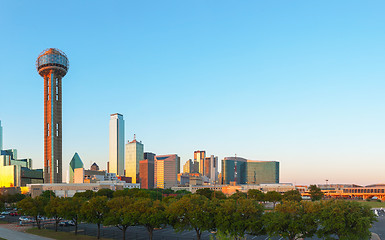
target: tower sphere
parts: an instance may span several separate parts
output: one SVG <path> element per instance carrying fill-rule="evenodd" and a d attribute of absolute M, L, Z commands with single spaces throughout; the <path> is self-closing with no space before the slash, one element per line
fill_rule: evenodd
<path fill-rule="evenodd" d="M 52 70 L 58 73 L 61 77 L 65 76 L 68 70 L 69 66 L 69 62 L 67 57 L 65 53 L 62 51 L 58 49 L 54 48 L 49 48 L 40 53 L 36 62 L 36 66 L 37 70 L 41 76 L 43 76 L 47 74 L 47 72 L 52 71 Z"/>

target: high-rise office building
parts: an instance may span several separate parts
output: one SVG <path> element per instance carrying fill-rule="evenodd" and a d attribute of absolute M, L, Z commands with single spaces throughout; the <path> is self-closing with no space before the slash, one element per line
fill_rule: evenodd
<path fill-rule="evenodd" d="M 198 170 L 200 174 L 204 175 L 204 163 L 206 155 L 206 152 L 205 151 L 201 151 L 197 150 L 199 151 L 194 151 L 194 163 L 195 161 L 197 162 L 199 166 L 199 170 Z"/>
<path fill-rule="evenodd" d="M 1 125 L 1 119 L 0 121 L 0 152 L 3 148 L 3 129 Z"/>
<path fill-rule="evenodd" d="M 177 186 L 178 182 L 177 181 L 177 175 L 180 171 L 180 157 L 176 154 L 173 154 L 169 155 L 165 155 L 155 156 L 154 176 L 155 188 L 164 188 L 162 189 L 170 188 L 176 186 Z"/>
<path fill-rule="evenodd" d="M 124 124 L 123 115 L 119 114 L 120 113 L 110 114 L 109 131 L 109 156 L 108 173 L 114 173 L 119 176 L 124 176 L 124 152 L 125 154 L 124 145 L 125 140 L 124 135 Z"/>
<path fill-rule="evenodd" d="M 217 171 L 218 167 L 218 157 L 216 157 L 213 155 L 210 156 L 205 158 L 204 167 L 204 176 L 207 176 L 210 180 L 210 182 L 214 182 L 217 181 L 217 177 L 218 175 Z"/>
<path fill-rule="evenodd" d="M 78 154 L 79 153 L 75 153 L 69 164 L 69 183 L 74 183 L 74 177 L 75 169 L 80 168 L 84 169 L 84 165 L 81 159 Z"/>
<path fill-rule="evenodd" d="M 131 177 L 132 181 L 132 183 L 139 183 L 139 162 L 143 160 L 144 154 L 144 145 L 136 140 L 135 136 L 134 135 L 134 140 L 126 144 L 125 169 L 126 167 L 125 176 L 127 177 Z"/>
<path fill-rule="evenodd" d="M 144 160 L 140 161 L 139 166 L 139 174 L 140 184 L 141 188 L 148 189 L 153 189 L 154 187 L 154 162 L 155 154 L 150 152 L 145 152 L 144 155 Z"/>
<path fill-rule="evenodd" d="M 153 189 L 154 187 L 154 159 L 146 159 L 139 162 L 139 173 L 140 185 L 142 189 Z"/>
<path fill-rule="evenodd" d="M 62 183 L 62 79 L 67 73 L 69 66 L 69 62 L 67 56 L 60 49 L 50 48 L 40 53 L 36 62 L 37 71 L 44 80 L 44 183 Z"/>
<path fill-rule="evenodd" d="M 193 171 L 193 166 L 194 168 L 193 162 L 190 158 L 183 166 L 183 173 L 192 173 Z"/>
<path fill-rule="evenodd" d="M 249 160 L 239 157 L 227 157 L 222 160 L 222 184 L 228 184 L 231 182 L 235 182 L 238 184 L 251 184 L 274 183 L 279 183 L 279 162 L 275 161 L 259 161 Z"/>

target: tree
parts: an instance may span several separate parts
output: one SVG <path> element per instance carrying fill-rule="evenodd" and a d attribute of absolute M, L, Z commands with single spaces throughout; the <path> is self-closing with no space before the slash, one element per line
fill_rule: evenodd
<path fill-rule="evenodd" d="M 317 233 L 318 237 L 321 237 L 329 239 L 356 240 L 370 239 L 371 234 L 369 230 L 373 222 L 377 221 L 375 215 L 368 206 L 363 205 L 357 202 L 351 201 L 337 200 L 332 201 L 328 201 L 322 202 L 322 209 L 320 213 L 320 228 Z M 336 238 L 332 237 L 333 235 L 338 237 Z"/>
<path fill-rule="evenodd" d="M 229 199 L 222 201 L 216 209 L 215 220 L 215 224 L 218 231 L 225 233 L 236 239 L 239 237 L 243 238 L 246 233 L 252 233 L 259 236 L 262 232 L 263 226 L 262 221 L 262 217 L 264 210 L 263 206 L 258 203 L 252 199 L 241 199 L 243 198 L 237 200 Z"/>
<path fill-rule="evenodd" d="M 45 198 L 50 199 L 52 197 L 56 197 L 56 195 L 53 191 L 49 190 L 46 190 L 45 192 L 44 190 L 40 196 Z"/>
<path fill-rule="evenodd" d="M 121 197 L 125 196 L 133 198 L 150 198 L 150 194 L 144 189 L 132 188 L 134 189 L 128 189 L 118 190 L 113 193 L 113 197 Z"/>
<path fill-rule="evenodd" d="M 215 215 L 214 210 L 212 207 L 211 201 L 204 196 L 197 194 L 191 195 L 186 195 L 179 200 L 173 202 L 168 206 L 167 211 L 168 218 L 170 223 L 176 231 L 191 230 L 195 230 L 197 235 L 197 239 L 200 240 L 202 232 L 208 230 L 214 229 L 214 222 L 213 220 Z"/>
<path fill-rule="evenodd" d="M 61 210 L 64 214 L 64 217 L 73 221 L 75 226 L 75 235 L 77 235 L 78 228 L 78 224 L 81 219 L 81 209 L 86 200 L 85 198 L 78 197 L 74 198 L 65 198 L 61 208 Z"/>
<path fill-rule="evenodd" d="M 123 235 L 123 239 L 126 239 L 126 231 L 128 227 L 134 225 L 135 223 L 135 219 L 133 213 L 134 209 L 133 204 L 134 199 L 133 199 L 129 197 L 125 196 L 123 197 L 119 197 L 111 199 L 107 204 L 109 208 L 109 211 L 105 218 L 104 223 L 104 224 L 109 225 L 114 225 L 119 229 L 121 230 Z"/>
<path fill-rule="evenodd" d="M 285 192 L 283 196 L 283 200 L 290 201 L 298 201 L 298 202 L 302 200 L 302 197 L 299 191 L 297 190 L 291 190 L 286 192 Z"/>
<path fill-rule="evenodd" d="M 25 215 L 33 216 L 35 219 L 38 229 L 41 229 L 41 221 L 40 216 L 43 216 L 45 212 L 44 213 L 44 208 L 47 202 L 47 199 L 43 197 L 39 196 L 35 198 L 28 197 L 20 201 L 17 205 L 19 209 L 20 213 L 24 214 Z"/>
<path fill-rule="evenodd" d="M 96 196 L 84 204 L 81 209 L 81 213 L 82 215 L 88 222 L 97 224 L 98 229 L 97 238 L 100 239 L 100 226 L 104 220 L 105 217 L 109 211 L 109 209 L 107 205 L 107 197 L 103 196 Z"/>
<path fill-rule="evenodd" d="M 197 194 L 204 196 L 209 199 L 211 199 L 212 195 L 214 191 L 208 188 L 201 188 L 203 189 L 199 189 L 196 191 L 196 195 Z"/>
<path fill-rule="evenodd" d="M 317 201 L 322 199 L 324 195 L 325 194 L 321 191 L 320 187 L 319 189 L 316 185 L 310 185 L 310 190 L 309 192 L 311 196 L 311 200 L 313 201 Z"/>
<path fill-rule="evenodd" d="M 284 201 L 283 203 L 277 206 L 275 211 L 264 214 L 264 225 L 269 236 L 280 236 L 290 240 L 293 240 L 308 237 L 312 237 L 316 233 L 318 226 L 317 212 L 320 210 L 317 204 L 312 202 Z"/>
<path fill-rule="evenodd" d="M 232 199 L 236 199 L 234 200 L 239 199 L 243 199 L 247 198 L 247 194 L 239 191 L 237 189 L 236 193 L 233 194 L 228 198 Z"/>
<path fill-rule="evenodd" d="M 274 206 L 274 209 L 276 204 L 276 203 L 280 201 L 281 201 L 282 197 L 283 196 L 279 193 L 275 191 L 270 191 L 266 193 L 264 197 L 265 201 L 272 202 Z"/>
<path fill-rule="evenodd" d="M 62 220 L 64 213 L 62 210 L 63 202 L 64 204 L 64 200 L 63 198 L 55 197 L 51 197 L 51 198 L 48 203 L 44 208 L 46 216 L 54 218 L 55 222 L 55 232 L 57 232 L 58 225 L 61 220 Z"/>
<path fill-rule="evenodd" d="M 211 200 L 212 199 L 216 199 L 214 198 L 219 199 L 227 199 L 226 195 L 221 191 L 213 191 L 212 196 Z"/>
<path fill-rule="evenodd" d="M 147 230 L 149 234 L 149 239 L 152 240 L 154 228 L 159 228 L 167 224 L 167 218 L 164 205 L 160 200 L 153 201 L 149 199 L 142 198 L 137 200 L 133 205 L 132 210 L 138 225 L 143 225 Z"/>
<path fill-rule="evenodd" d="M 78 197 L 87 199 L 91 199 L 94 195 L 95 194 L 94 191 L 90 190 L 86 190 L 85 192 L 79 192 L 75 193 L 73 197 L 76 198 Z"/>
<path fill-rule="evenodd" d="M 250 199 L 255 199 L 257 201 L 264 201 L 264 195 L 265 195 L 262 191 L 255 189 L 249 189 L 247 193 L 247 197 Z"/>
<path fill-rule="evenodd" d="M 99 189 L 95 194 L 95 196 L 105 196 L 110 199 L 114 196 L 113 195 L 114 191 L 110 189 L 106 188 L 101 188 L 103 189 Z"/>

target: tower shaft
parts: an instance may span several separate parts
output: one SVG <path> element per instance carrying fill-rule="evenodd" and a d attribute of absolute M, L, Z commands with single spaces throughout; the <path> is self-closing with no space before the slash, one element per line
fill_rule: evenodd
<path fill-rule="evenodd" d="M 44 183 L 62 183 L 62 75 L 57 70 L 53 69 L 48 71 L 43 75 L 44 81 Z"/>

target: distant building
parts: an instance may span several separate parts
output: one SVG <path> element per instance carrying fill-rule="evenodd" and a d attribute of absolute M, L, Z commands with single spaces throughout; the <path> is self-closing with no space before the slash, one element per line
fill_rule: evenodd
<path fill-rule="evenodd" d="M 275 161 L 259 161 L 249 160 L 239 157 L 227 157 L 222 160 L 222 184 L 229 184 L 230 182 L 234 182 L 237 184 L 251 184 L 274 183 L 279 183 L 279 162 Z"/>
<path fill-rule="evenodd" d="M 126 144 L 126 150 L 125 155 L 126 153 L 125 165 L 126 173 L 125 171 L 125 176 L 127 177 L 131 177 L 132 179 L 132 183 L 139 183 L 139 162 L 143 160 L 144 154 L 144 145 L 140 142 L 137 141 L 134 135 L 134 140 Z"/>
<path fill-rule="evenodd" d="M 193 166 L 194 168 L 193 162 L 190 158 L 189 160 L 187 160 L 183 167 L 183 173 L 192 173 L 193 171 Z"/>
<path fill-rule="evenodd" d="M 86 190 L 90 190 L 96 192 L 101 189 L 110 189 L 114 191 L 118 190 L 122 190 L 126 188 L 130 189 L 133 188 L 140 188 L 140 184 L 135 184 L 122 182 L 110 181 L 103 181 L 105 182 L 91 183 L 84 183 L 62 184 L 28 184 L 27 186 L 32 197 L 40 196 L 43 192 L 49 190 L 54 192 L 56 196 L 61 197 L 72 197 L 78 192 L 85 192 Z"/>
<path fill-rule="evenodd" d="M 194 162 L 197 162 L 199 167 L 197 168 L 199 168 L 198 172 L 203 175 L 204 175 L 204 163 L 206 155 L 206 152 L 205 151 L 201 151 L 197 150 L 199 151 L 194 151 Z"/>
<path fill-rule="evenodd" d="M 154 170 L 155 174 L 154 179 L 156 188 L 164 188 L 164 189 L 173 187 L 178 185 L 177 180 L 177 175 L 180 171 L 180 157 L 176 154 L 172 154 L 170 155 L 165 155 L 155 156 L 155 165 Z"/>
<path fill-rule="evenodd" d="M 17 149 L 11 149 L 7 150 L 0 150 L 0 187 L 23 187 L 27 184 L 34 183 L 44 183 L 43 174 L 43 170 L 39 169 L 33 170 L 32 167 L 32 159 L 28 158 L 29 159 L 17 159 Z"/>
<path fill-rule="evenodd" d="M 217 174 L 218 164 L 218 157 L 216 157 L 213 155 L 210 156 L 205 158 L 204 167 L 204 176 L 208 177 L 210 180 L 210 182 L 214 182 L 217 181 L 218 173 Z"/>
<path fill-rule="evenodd" d="M 80 168 L 82 168 L 83 170 L 84 165 L 81 159 L 78 154 L 79 153 L 75 153 L 69 164 L 69 183 L 74 183 L 74 175 L 75 169 Z"/>
<path fill-rule="evenodd" d="M 91 165 L 90 170 L 96 171 L 99 171 L 99 167 L 95 162 Z"/>
<path fill-rule="evenodd" d="M 144 189 L 153 189 L 154 187 L 154 160 L 148 159 L 147 159 L 140 161 L 140 165 L 139 169 L 140 169 L 139 175 L 141 188 Z"/>
<path fill-rule="evenodd" d="M 118 113 L 114 114 L 111 114 L 110 118 L 109 129 L 109 161 L 108 172 L 113 173 L 119 176 L 124 176 L 124 152 L 125 154 L 124 145 L 124 124 L 123 115 Z"/>

